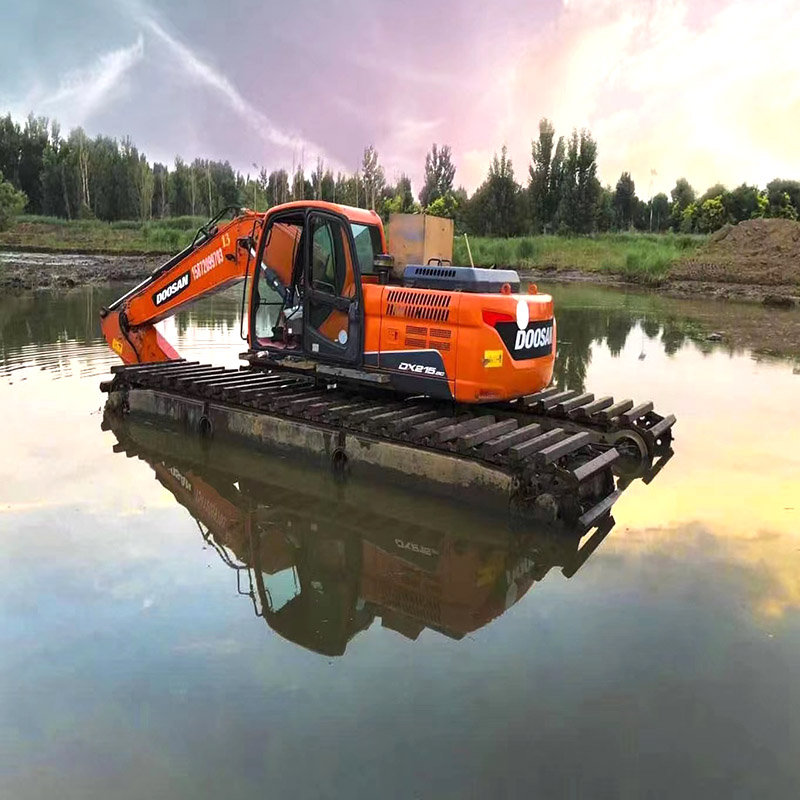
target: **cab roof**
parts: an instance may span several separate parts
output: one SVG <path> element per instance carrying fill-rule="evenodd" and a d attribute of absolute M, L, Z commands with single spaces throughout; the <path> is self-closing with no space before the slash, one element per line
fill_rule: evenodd
<path fill-rule="evenodd" d="M 346 217 L 349 221 L 366 225 L 381 225 L 380 216 L 373 210 L 369 210 L 325 201 L 311 200 L 301 200 L 286 203 L 272 207 L 268 212 L 268 216 L 281 211 L 295 209 L 315 208 L 332 212 Z"/>

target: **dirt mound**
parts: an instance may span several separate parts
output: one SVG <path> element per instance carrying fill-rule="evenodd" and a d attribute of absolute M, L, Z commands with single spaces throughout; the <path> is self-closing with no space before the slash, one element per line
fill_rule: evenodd
<path fill-rule="evenodd" d="M 770 285 L 800 285 L 800 222 L 782 219 L 753 219 L 734 226 L 727 225 L 710 236 L 707 242 L 688 257 L 675 265 L 670 277 L 692 280 Z"/>

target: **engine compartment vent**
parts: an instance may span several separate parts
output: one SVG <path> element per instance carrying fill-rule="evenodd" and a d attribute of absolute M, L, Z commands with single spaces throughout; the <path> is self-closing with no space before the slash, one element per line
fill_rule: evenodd
<path fill-rule="evenodd" d="M 400 289 L 393 289 L 387 292 L 386 307 L 386 315 L 390 316 L 441 322 L 446 322 L 449 318 L 449 307 L 451 299 L 449 295 L 440 293 L 407 291 Z"/>
<path fill-rule="evenodd" d="M 503 286 L 507 283 L 515 294 L 520 291 L 520 279 L 517 271 L 464 267 L 449 267 L 422 265 L 410 265 L 405 268 L 403 275 L 403 287 L 491 294 L 501 293 Z"/>
<path fill-rule="evenodd" d="M 404 343 L 406 347 L 417 349 L 435 349 L 441 352 L 448 352 L 451 348 L 451 343 L 452 331 L 448 329 L 438 328 L 429 328 L 413 325 L 407 325 L 405 329 L 405 336 Z"/>

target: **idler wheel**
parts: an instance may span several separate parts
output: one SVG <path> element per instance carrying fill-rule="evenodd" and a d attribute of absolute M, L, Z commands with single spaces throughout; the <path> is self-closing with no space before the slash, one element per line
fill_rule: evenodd
<path fill-rule="evenodd" d="M 621 454 L 621 458 L 612 465 L 613 472 L 620 477 L 632 479 L 642 474 L 649 462 L 648 448 L 642 436 L 635 431 L 628 429 L 622 429 L 611 434 L 608 438 L 609 443 L 613 444 Z"/>

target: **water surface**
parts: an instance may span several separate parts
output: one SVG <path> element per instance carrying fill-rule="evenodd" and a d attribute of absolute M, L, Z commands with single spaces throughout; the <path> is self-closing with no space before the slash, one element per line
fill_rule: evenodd
<path fill-rule="evenodd" d="M 678 416 L 674 458 L 651 485 L 633 484 L 615 506 L 616 527 L 584 562 L 576 539 L 533 530 L 520 537 L 504 520 L 381 484 L 342 485 L 300 463 L 223 447 L 205 453 L 196 443 L 149 425 L 102 431 L 100 382 L 115 359 L 99 336 L 96 310 L 122 291 L 114 287 L 0 298 L 0 796 L 12 798 L 293 797 L 794 797 L 800 785 L 800 532 L 800 377 L 791 333 L 759 349 L 758 329 L 797 330 L 798 317 L 741 306 L 682 301 L 582 287 L 556 289 L 560 345 L 557 376 L 568 387 L 651 400 Z M 233 365 L 240 350 L 237 291 L 207 300 L 165 327 L 183 355 Z M 719 344 L 705 338 L 718 329 L 726 336 Z"/>

